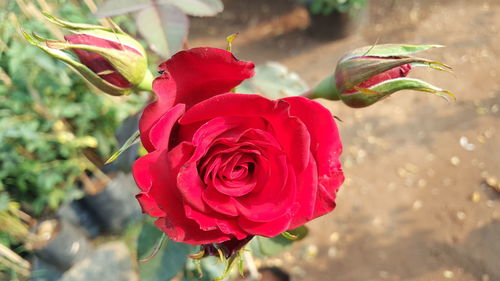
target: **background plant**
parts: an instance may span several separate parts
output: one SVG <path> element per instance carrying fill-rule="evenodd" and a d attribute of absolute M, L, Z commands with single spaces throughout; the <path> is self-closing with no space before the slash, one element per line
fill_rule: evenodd
<path fill-rule="evenodd" d="M 317 14 L 328 15 L 334 13 L 334 12 L 347 13 L 347 12 L 352 13 L 362 8 L 367 4 L 367 0 L 304 0 L 312 14 Z"/>
<path fill-rule="evenodd" d="M 182 49 L 187 40 L 189 25 L 189 20 L 187 15 L 194 16 L 213 16 L 223 10 L 223 3 L 219 0 L 143 0 L 139 1 L 135 0 L 107 0 L 101 4 L 96 14 L 99 17 L 108 17 L 132 13 L 138 30 L 142 36 L 148 43 L 149 48 L 165 59 Z"/>
<path fill-rule="evenodd" d="M 20 202 L 23 210 L 34 216 L 48 214 L 62 203 L 82 196 L 82 190 L 75 184 L 87 175 L 83 171 L 92 170 L 96 171 L 117 146 L 114 134 L 121 121 L 129 115 L 138 111 L 144 104 L 146 96 L 131 96 L 125 99 L 108 97 L 91 88 L 82 78 L 61 62 L 51 58 L 36 48 L 27 44 L 18 31 L 18 26 L 48 37 L 62 38 L 62 32 L 53 26 L 40 24 L 41 10 L 49 10 L 55 8 L 68 19 L 77 22 L 93 22 L 89 8 L 66 0 L 41 1 L 37 5 L 19 0 L 2 2 L 0 16 L 0 98 L 0 200 Z"/>

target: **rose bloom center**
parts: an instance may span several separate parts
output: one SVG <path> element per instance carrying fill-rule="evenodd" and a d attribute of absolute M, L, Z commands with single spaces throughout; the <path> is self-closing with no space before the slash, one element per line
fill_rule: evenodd
<path fill-rule="evenodd" d="M 260 161 L 261 152 L 255 145 L 248 143 L 235 143 L 219 142 L 210 147 L 204 158 L 203 156 L 198 163 L 198 170 L 200 177 L 207 186 L 212 186 L 221 193 L 231 196 L 242 196 L 248 194 L 255 188 L 257 181 L 255 174 L 256 167 Z"/>

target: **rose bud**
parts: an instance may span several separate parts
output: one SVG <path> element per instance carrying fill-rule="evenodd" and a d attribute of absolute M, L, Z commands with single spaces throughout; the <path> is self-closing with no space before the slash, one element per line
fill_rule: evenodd
<path fill-rule="evenodd" d="M 133 174 L 140 191 L 137 198 L 144 212 L 157 219 L 154 224 L 174 241 L 197 245 L 203 245 L 199 257 L 207 255 L 232 256 L 255 235 L 273 237 L 302 225 L 333 210 L 337 192 L 344 179 L 339 158 L 342 150 L 342 145 L 336 124 L 331 112 L 316 101 L 297 96 L 272 100 L 259 95 L 234 93 L 233 89 L 254 75 L 254 63 L 236 59 L 231 52 L 220 49 L 203 47 L 179 52 L 160 65 L 160 76 L 153 81 L 153 88 L 157 98 L 145 108 L 139 123 L 141 141 L 148 153 L 136 160 L 133 166 Z"/>
<path fill-rule="evenodd" d="M 104 92 L 111 95 L 122 95 L 127 94 L 134 88 L 146 90 L 151 90 L 152 76 L 147 67 L 147 57 L 144 49 L 137 41 L 122 31 L 116 24 L 113 29 L 95 25 L 70 23 L 56 18 L 48 14 L 44 14 L 49 21 L 74 33 L 65 36 L 65 41 L 58 41 L 50 40 L 34 35 L 30 35 L 23 31 L 25 38 L 32 44 L 54 57 L 61 60 L 72 67 L 92 84 Z M 79 60 L 69 54 L 61 50 L 72 50 Z"/>
<path fill-rule="evenodd" d="M 437 45 L 407 45 L 385 44 L 364 47 L 357 49 L 346 55 L 338 62 L 334 76 L 330 76 L 321 82 L 307 97 L 314 98 L 324 98 L 332 100 L 340 100 L 350 107 L 359 108 L 368 106 L 398 91 L 407 89 L 432 93 L 445 98 L 449 96 L 454 97 L 452 93 L 434 86 L 421 80 L 406 77 L 413 67 L 422 66 L 444 71 L 450 71 L 450 67 L 441 63 L 409 55 L 432 48 L 441 47 Z"/>

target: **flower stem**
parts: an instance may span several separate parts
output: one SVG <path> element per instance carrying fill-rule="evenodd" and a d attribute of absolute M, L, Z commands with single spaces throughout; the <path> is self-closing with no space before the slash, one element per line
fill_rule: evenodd
<path fill-rule="evenodd" d="M 317 86 L 301 95 L 310 99 L 319 98 L 323 98 L 331 100 L 340 100 L 340 97 L 337 90 L 336 86 L 334 82 L 334 76 L 333 74 L 328 76 L 320 82 Z"/>
<path fill-rule="evenodd" d="M 253 256 L 250 251 L 243 251 L 243 256 L 244 260 L 249 272 L 249 277 L 244 281 L 253 281 L 260 280 L 260 275 L 259 273 L 253 257 Z"/>
<path fill-rule="evenodd" d="M 154 78 L 151 72 L 148 70 L 145 75 L 145 76 L 141 82 L 137 87 L 137 89 L 145 91 L 152 91 L 152 83 L 154 79 Z"/>

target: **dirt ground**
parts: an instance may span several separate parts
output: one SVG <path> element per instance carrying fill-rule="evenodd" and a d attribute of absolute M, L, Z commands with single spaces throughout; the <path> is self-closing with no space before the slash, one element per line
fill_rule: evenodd
<path fill-rule="evenodd" d="M 235 32 L 241 32 L 234 44 L 234 51 L 239 58 L 260 63 L 271 60 L 280 62 L 296 72 L 311 86 L 333 71 L 336 62 L 346 50 L 375 43 L 443 44 L 448 47 L 427 52 L 425 56 L 452 65 L 455 74 L 417 69 L 410 74 L 456 93 L 457 101 L 448 103 L 432 95 L 413 92 L 402 92 L 369 108 L 353 110 L 340 103 L 324 102 L 342 121 L 339 125 L 344 144 L 343 163 L 347 178 L 337 199 L 338 206 L 334 212 L 309 224 L 312 233 L 289 252 L 264 263 L 282 266 L 295 280 L 314 281 L 400 280 L 411 281 L 453 280 L 500 281 L 500 194 L 489 185 L 500 179 L 500 70 L 498 57 L 500 53 L 500 0 L 446 0 L 437 1 L 371 0 L 368 21 L 358 32 L 349 37 L 334 41 L 317 40 L 307 35 L 308 14 L 290 0 L 263 0 L 243 1 L 227 0 L 224 13 L 216 17 L 192 20 L 190 46 L 225 46 L 225 36 Z"/>

